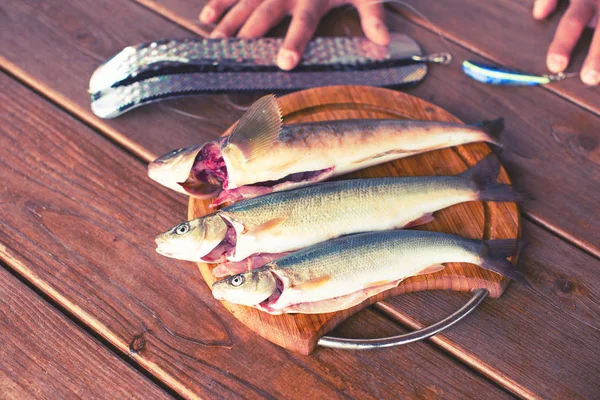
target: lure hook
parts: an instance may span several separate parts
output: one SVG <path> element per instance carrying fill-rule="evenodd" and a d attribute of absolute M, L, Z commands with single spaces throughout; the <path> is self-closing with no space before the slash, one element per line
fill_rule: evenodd
<path fill-rule="evenodd" d="M 579 74 L 576 72 L 571 73 L 567 73 L 559 72 L 559 73 L 551 75 L 542 75 L 545 77 L 554 82 L 561 81 L 568 78 L 577 77 Z"/>
<path fill-rule="evenodd" d="M 452 59 L 452 55 L 446 51 L 441 53 L 435 53 L 424 56 L 420 56 L 416 55 L 411 58 L 415 61 L 422 62 L 434 63 L 443 65 L 447 65 L 451 63 Z"/>

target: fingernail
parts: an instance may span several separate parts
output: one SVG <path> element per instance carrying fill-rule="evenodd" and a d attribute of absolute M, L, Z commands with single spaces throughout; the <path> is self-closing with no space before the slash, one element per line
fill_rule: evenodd
<path fill-rule="evenodd" d="M 295 52 L 285 49 L 281 49 L 278 54 L 277 61 L 278 66 L 284 70 L 290 70 L 295 67 L 298 61 L 298 56 Z"/>
<path fill-rule="evenodd" d="M 218 39 L 226 38 L 226 35 L 220 31 L 216 30 L 215 30 L 213 31 L 212 31 L 209 37 L 211 38 Z"/>
<path fill-rule="evenodd" d="M 207 6 L 201 11 L 200 18 L 201 22 L 205 23 L 209 23 L 212 22 L 215 15 L 215 11 L 209 6 Z"/>
<path fill-rule="evenodd" d="M 566 57 L 562 55 L 556 54 L 552 54 L 548 56 L 547 65 L 548 69 L 553 72 L 556 73 L 561 72 L 567 67 L 568 61 Z"/>
<path fill-rule="evenodd" d="M 365 32 L 370 39 L 377 44 L 381 45 L 385 45 L 389 44 L 389 34 L 383 21 L 376 17 L 372 17 L 368 22 L 369 31 L 370 31 L 371 35 L 367 32 Z"/>
<path fill-rule="evenodd" d="M 379 18 L 373 17 L 372 19 L 371 17 L 370 23 L 374 30 L 379 34 L 385 32 L 384 24 L 383 23 Z"/>
<path fill-rule="evenodd" d="M 593 69 L 589 69 L 587 70 L 582 72 L 581 80 L 587 85 L 594 86 L 599 84 L 600 82 L 600 76 L 599 72 Z"/>
<path fill-rule="evenodd" d="M 536 0 L 534 3 L 533 12 L 533 17 L 536 19 L 542 19 L 543 17 L 542 12 L 544 7 L 544 2 L 540 0 Z"/>

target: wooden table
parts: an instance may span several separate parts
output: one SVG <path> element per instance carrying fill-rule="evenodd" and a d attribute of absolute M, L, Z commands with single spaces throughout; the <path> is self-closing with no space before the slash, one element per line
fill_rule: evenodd
<path fill-rule="evenodd" d="M 8 398 L 362 398 L 599 398 L 600 380 L 600 90 L 586 88 L 576 79 L 537 88 L 500 88 L 481 85 L 464 77 L 456 60 L 451 67 L 432 67 L 425 82 L 407 92 L 439 105 L 467 122 L 504 115 L 506 122 L 504 162 L 517 187 L 532 195 L 523 205 L 523 236 L 529 243 L 520 260 L 534 289 L 512 284 L 501 299 L 489 299 L 466 320 L 428 341 L 393 349 L 362 352 L 321 349 L 308 357 L 290 353 L 252 334 L 216 302 L 193 264 L 167 259 L 154 253 L 153 235 L 186 218 L 186 198 L 157 185 L 146 177 L 145 163 L 170 149 L 203 142 L 221 133 L 243 113 L 238 104 L 249 104 L 256 96 L 205 96 L 145 107 L 112 121 L 99 120 L 90 112 L 87 79 L 98 64 L 126 45 L 167 37 L 181 37 L 206 32 L 195 20 L 202 2 L 183 0 L 98 1 L 52 0 L 20 0 L 0 4 L 0 30 L 2 34 L 0 90 L 0 398 Z M 431 23 L 394 7 L 388 14 L 393 29 L 413 35 L 429 53 L 446 49 L 435 31 L 445 36 L 455 60 L 474 59 L 544 73 L 544 54 L 559 18 L 537 23 L 530 17 L 531 1 L 421 0 L 414 3 L 431 19 Z M 464 303 L 468 295 L 440 292 L 422 292 L 397 297 L 357 314 L 334 331 L 337 336 L 372 337 L 397 334 L 435 322 Z M 336 11 L 323 21 L 322 34 L 359 33 L 355 12 Z M 582 45 L 572 69 L 577 71 L 585 53 Z"/>

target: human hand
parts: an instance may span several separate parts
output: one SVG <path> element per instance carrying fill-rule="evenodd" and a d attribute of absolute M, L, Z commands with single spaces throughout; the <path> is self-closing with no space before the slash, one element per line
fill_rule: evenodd
<path fill-rule="evenodd" d="M 600 11 L 600 0 L 571 0 L 568 8 L 559 23 L 553 40 L 549 47 L 547 55 L 547 68 L 555 74 L 564 71 L 568 65 L 571 54 L 586 25 L 597 28 Z M 586 85 L 594 86 L 600 84 L 600 29 L 596 29 L 588 53 L 581 70 L 581 79 Z M 556 9 L 558 0 L 534 0 L 533 15 L 535 19 L 544 19 Z"/>
<path fill-rule="evenodd" d="M 201 11 L 199 18 L 202 23 L 215 23 L 222 18 L 211 33 L 210 38 L 220 38 L 231 37 L 236 35 L 241 38 L 256 38 L 264 35 L 287 15 L 291 15 L 292 19 L 287 33 L 277 58 L 277 65 L 284 70 L 290 70 L 298 64 L 306 47 L 317 27 L 319 20 L 331 9 L 346 4 L 351 4 L 356 7 L 360 15 L 362 28 L 368 39 L 377 44 L 386 45 L 390 42 L 389 35 L 385 22 L 383 4 L 372 0 L 219 0 L 210 0 Z"/>

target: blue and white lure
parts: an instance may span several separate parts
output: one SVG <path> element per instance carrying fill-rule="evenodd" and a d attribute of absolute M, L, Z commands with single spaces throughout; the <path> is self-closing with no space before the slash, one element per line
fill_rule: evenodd
<path fill-rule="evenodd" d="M 468 76 L 477 81 L 488 84 L 506 86 L 534 86 L 547 84 L 553 82 L 560 81 L 564 79 L 577 76 L 577 73 L 561 73 L 550 75 L 535 75 L 527 74 L 482 63 L 468 60 L 465 60 L 462 64 L 463 72 Z"/>

